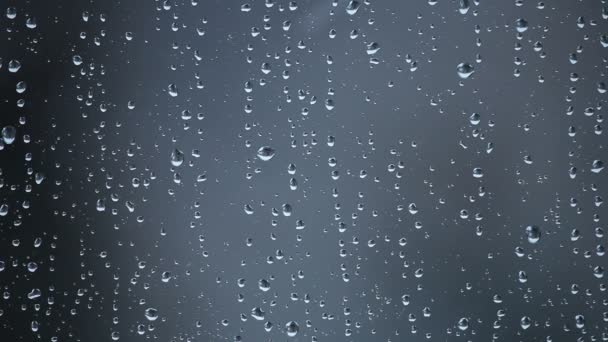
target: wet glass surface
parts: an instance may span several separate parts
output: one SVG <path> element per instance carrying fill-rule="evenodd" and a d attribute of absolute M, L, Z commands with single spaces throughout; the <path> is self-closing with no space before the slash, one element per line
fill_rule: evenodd
<path fill-rule="evenodd" d="M 28 1 L 0 2 L 0 341 L 547 341 L 608 341 L 608 296 L 605 273 L 606 160 L 605 107 L 608 34 L 606 1 L 450 0 L 304 0 Z"/>

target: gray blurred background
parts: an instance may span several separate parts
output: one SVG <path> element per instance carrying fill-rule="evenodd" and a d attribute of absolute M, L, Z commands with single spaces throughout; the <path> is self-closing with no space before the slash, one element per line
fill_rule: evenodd
<path fill-rule="evenodd" d="M 599 166 L 607 160 L 603 127 L 608 12 L 603 1 L 389 1 L 219 1 L 7 1 L 0 3 L 1 127 L 16 127 L 16 141 L 0 146 L 0 221 L 0 341 L 490 341 L 608 341 L 608 299 L 604 275 L 606 171 Z M 540 229 L 540 241 L 529 243 L 525 227 L 533 225 Z M 458 76 L 457 65 L 468 62 L 474 72 L 466 80 Z M 265 162 L 257 154 L 260 147 L 271 147 L 274 156 Z M 286 324 L 297 323 L 297 334 L 290 336 Z M 150 307 L 159 315 L 153 322 L 145 314 Z"/>

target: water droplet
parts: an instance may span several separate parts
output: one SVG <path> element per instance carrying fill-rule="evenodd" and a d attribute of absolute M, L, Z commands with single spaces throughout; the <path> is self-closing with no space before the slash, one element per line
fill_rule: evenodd
<path fill-rule="evenodd" d="M 256 307 L 252 309 L 251 314 L 252 317 L 257 320 L 263 320 L 265 316 L 265 312 L 260 308 L 258 307 Z"/>
<path fill-rule="evenodd" d="M 463 331 L 468 329 L 469 325 L 469 321 L 468 319 L 463 317 L 459 320 L 457 325 L 459 329 Z"/>
<path fill-rule="evenodd" d="M 484 175 L 483 170 L 480 168 L 474 168 L 473 171 L 473 177 L 476 178 L 482 178 Z"/>
<path fill-rule="evenodd" d="M 584 327 L 585 323 L 585 318 L 584 316 L 579 314 L 575 316 L 575 323 L 577 328 L 582 329 Z"/>
<path fill-rule="evenodd" d="M 145 309 L 145 316 L 148 320 L 149 321 L 155 321 L 158 317 L 158 311 L 154 308 L 150 308 L 152 307 Z"/>
<path fill-rule="evenodd" d="M 5 126 L 2 130 L 1 135 L 2 133 L 2 138 L 5 144 L 9 145 L 13 143 L 16 137 L 16 128 L 13 126 L 8 125 L 10 126 Z"/>
<path fill-rule="evenodd" d="M 251 205 L 247 204 L 245 205 L 244 206 L 244 210 L 247 215 L 252 215 L 254 212 L 253 207 L 252 209 Z"/>
<path fill-rule="evenodd" d="M 273 158 L 275 154 L 275 150 L 273 148 L 266 146 L 262 146 L 264 147 L 259 148 L 257 152 L 257 157 L 263 161 L 268 161 Z"/>
<path fill-rule="evenodd" d="M 525 32 L 528 28 L 528 22 L 524 19 L 520 18 L 516 20 L 515 25 L 517 31 L 521 33 Z"/>
<path fill-rule="evenodd" d="M 369 55 L 373 55 L 377 53 L 380 49 L 380 45 L 376 42 L 372 42 L 367 45 L 367 54 Z"/>
<path fill-rule="evenodd" d="M 289 204 L 283 204 L 282 208 L 283 214 L 283 215 L 287 217 L 291 216 L 292 212 L 292 206 Z"/>
<path fill-rule="evenodd" d="M 600 160 L 595 160 L 592 162 L 591 171 L 594 173 L 600 173 L 604 168 L 603 162 Z"/>
<path fill-rule="evenodd" d="M 105 200 L 101 199 L 98 199 L 96 203 L 96 210 L 99 212 L 101 212 L 105 211 L 106 207 L 105 204 Z"/>
<path fill-rule="evenodd" d="M 10 60 L 8 64 L 8 68 L 9 72 L 14 73 L 18 72 L 21 67 L 21 63 L 17 60 Z"/>
<path fill-rule="evenodd" d="M 346 12 L 350 15 L 355 15 L 360 7 L 360 5 L 359 1 L 355 0 L 351 0 L 348 4 L 346 8 Z"/>
<path fill-rule="evenodd" d="M 285 324 L 287 325 L 285 326 L 286 332 L 289 337 L 294 337 L 298 334 L 299 330 L 299 326 L 296 322 L 292 321 L 289 322 Z"/>
<path fill-rule="evenodd" d="M 40 289 L 34 288 L 36 289 L 33 289 L 28 293 L 27 298 L 31 300 L 39 298 L 42 294 Z"/>
<path fill-rule="evenodd" d="M 74 65 L 78 66 L 82 64 L 83 62 L 82 57 L 79 55 L 75 55 L 72 57 L 72 61 Z"/>
<path fill-rule="evenodd" d="M 537 243 L 540 239 L 541 235 L 541 232 L 539 227 L 534 225 L 531 225 L 526 227 L 526 232 L 527 238 L 529 243 L 533 244 Z"/>
<path fill-rule="evenodd" d="M 172 83 L 170 85 L 169 83 L 168 90 L 169 94 L 171 97 L 175 97 L 178 96 L 178 89 L 176 85 Z"/>
<path fill-rule="evenodd" d="M 271 287 L 269 282 L 265 279 L 260 279 L 258 282 L 258 286 L 261 291 L 265 292 L 269 291 Z"/>
<path fill-rule="evenodd" d="M 170 161 L 171 159 L 171 164 L 176 167 L 178 167 L 183 164 L 184 158 L 184 153 L 180 150 L 176 148 L 172 151 Z"/>
<path fill-rule="evenodd" d="M 31 272 L 35 272 L 37 270 L 38 266 L 35 262 L 29 262 L 27 266 L 28 271 Z"/>
<path fill-rule="evenodd" d="M 17 14 L 17 9 L 14 7 L 8 7 L 6 11 L 6 17 L 11 20 L 16 18 Z"/>
<path fill-rule="evenodd" d="M 459 12 L 464 15 L 465 14 L 467 13 L 470 7 L 469 0 L 459 0 Z"/>
<path fill-rule="evenodd" d="M 459 63 L 457 67 L 457 72 L 460 78 L 465 79 L 469 78 L 474 72 L 474 70 L 473 66 L 468 63 Z"/>
<path fill-rule="evenodd" d="M 34 17 L 30 17 L 26 19 L 26 27 L 30 29 L 35 29 L 37 27 L 37 23 L 35 18 Z"/>

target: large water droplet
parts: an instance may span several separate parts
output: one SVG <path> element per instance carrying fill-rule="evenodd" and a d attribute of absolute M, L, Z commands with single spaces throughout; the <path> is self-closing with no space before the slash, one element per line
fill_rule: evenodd
<path fill-rule="evenodd" d="M 604 165 L 602 161 L 600 160 L 595 160 L 592 162 L 591 171 L 594 173 L 599 173 L 604 169 Z"/>
<path fill-rule="evenodd" d="M 170 96 L 174 97 L 178 96 L 178 89 L 176 85 L 172 83 L 168 87 L 168 91 Z"/>
<path fill-rule="evenodd" d="M 285 326 L 286 332 L 289 337 L 295 337 L 299 331 L 299 326 L 296 322 L 292 321 L 289 322 L 285 324 L 287 325 Z"/>
<path fill-rule="evenodd" d="M 176 167 L 178 167 L 183 164 L 184 158 L 184 153 L 180 150 L 176 148 L 176 149 L 173 150 L 171 154 L 171 164 Z"/>
<path fill-rule="evenodd" d="M 355 0 L 351 0 L 347 6 L 346 8 L 346 12 L 350 15 L 352 15 L 356 14 L 356 13 L 360 7 L 360 5 L 359 1 Z"/>
<path fill-rule="evenodd" d="M 541 236 L 541 232 L 539 227 L 534 225 L 532 225 L 526 227 L 526 232 L 527 238 L 529 243 L 535 244 L 539 241 Z"/>
<path fill-rule="evenodd" d="M 147 308 L 145 311 L 145 317 L 150 321 L 155 321 L 158 317 L 158 311 L 154 308 Z"/>
<path fill-rule="evenodd" d="M 275 154 L 275 150 L 273 148 L 266 146 L 262 146 L 264 147 L 259 148 L 257 152 L 257 157 L 263 161 L 268 161 L 273 158 Z"/>
<path fill-rule="evenodd" d="M 13 143 L 16 137 L 16 128 L 13 126 L 8 125 L 10 126 L 5 126 L 2 130 L 1 135 L 2 133 L 2 138 L 4 142 L 5 143 L 9 145 Z"/>
<path fill-rule="evenodd" d="M 525 19 L 519 18 L 521 19 L 517 19 L 515 23 L 516 30 L 521 33 L 525 32 L 528 28 L 528 23 Z"/>
<path fill-rule="evenodd" d="M 369 55 L 373 55 L 377 53 L 380 49 L 380 45 L 376 42 L 372 42 L 367 45 L 367 54 Z"/>
<path fill-rule="evenodd" d="M 460 78 L 465 79 L 469 78 L 474 72 L 474 70 L 473 66 L 468 63 L 459 63 L 457 67 L 457 72 Z"/>

